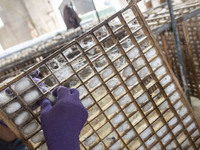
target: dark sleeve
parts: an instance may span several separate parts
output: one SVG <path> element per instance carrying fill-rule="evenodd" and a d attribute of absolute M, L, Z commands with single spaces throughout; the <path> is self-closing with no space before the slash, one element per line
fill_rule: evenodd
<path fill-rule="evenodd" d="M 17 139 L 12 142 L 7 142 L 0 140 L 0 150 L 28 150 L 26 146 L 18 139 Z"/>

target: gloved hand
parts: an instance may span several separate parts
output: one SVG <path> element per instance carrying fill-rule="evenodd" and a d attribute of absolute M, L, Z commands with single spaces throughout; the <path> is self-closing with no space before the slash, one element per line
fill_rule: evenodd
<path fill-rule="evenodd" d="M 79 143 L 79 136 L 80 132 L 84 125 L 88 117 L 88 113 L 80 101 L 79 96 L 79 92 L 75 89 L 69 89 L 65 87 L 60 86 L 53 90 L 53 94 L 57 99 L 57 101 L 53 107 L 51 103 L 48 99 L 43 100 L 41 108 L 41 123 L 44 134 L 45 139 L 49 150 L 80 150 Z"/>

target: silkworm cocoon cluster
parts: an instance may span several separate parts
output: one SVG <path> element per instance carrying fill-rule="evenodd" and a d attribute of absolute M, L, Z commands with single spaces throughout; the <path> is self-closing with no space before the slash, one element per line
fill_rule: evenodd
<path fill-rule="evenodd" d="M 191 121 L 192 119 L 190 115 L 188 115 L 183 121 L 184 125 L 185 125 Z"/>
<path fill-rule="evenodd" d="M 14 84 L 13 83 L 12 87 L 16 92 L 20 94 L 32 86 L 33 84 L 29 78 L 25 77 L 21 79 Z"/>
<path fill-rule="evenodd" d="M 146 93 L 143 93 L 139 98 L 138 96 L 137 100 L 140 104 L 145 103 L 148 99 L 148 97 Z"/>
<path fill-rule="evenodd" d="M 105 79 L 103 78 L 108 78 L 109 76 L 113 74 L 113 70 L 110 68 L 106 68 L 102 73 L 102 78 Z"/>
<path fill-rule="evenodd" d="M 93 77 L 89 82 L 88 87 L 89 85 L 89 88 L 93 89 L 94 88 L 100 84 L 100 82 L 98 78 L 97 77 Z"/>
<path fill-rule="evenodd" d="M 166 132 L 167 130 L 167 126 L 165 125 L 158 131 L 157 132 L 158 137 L 162 137 Z"/>
<path fill-rule="evenodd" d="M 14 102 L 12 103 L 8 105 L 7 105 L 5 109 L 6 113 L 11 114 L 15 112 L 21 108 L 21 104 L 18 102 Z"/>
<path fill-rule="evenodd" d="M 165 74 L 166 74 L 166 68 L 163 66 L 159 68 L 155 73 L 157 77 L 161 76 Z"/>
<path fill-rule="evenodd" d="M 127 95 L 126 95 L 120 99 L 119 102 L 120 106 L 123 106 L 128 103 L 132 101 L 131 100 L 129 96 Z"/>
<path fill-rule="evenodd" d="M 145 65 L 144 59 L 140 57 L 141 58 L 138 58 L 135 62 L 134 60 L 133 65 L 136 70 L 141 67 Z"/>
<path fill-rule="evenodd" d="M 171 99 L 169 100 L 173 103 L 180 98 L 180 96 L 178 92 L 176 92 L 172 94 L 169 99 Z"/>
<path fill-rule="evenodd" d="M 169 126 L 172 126 L 176 124 L 178 120 L 177 121 L 177 117 L 173 117 L 168 123 Z"/>
<path fill-rule="evenodd" d="M 131 130 L 123 136 L 123 139 L 126 140 L 130 140 L 135 136 L 135 132 L 132 130 Z"/>
<path fill-rule="evenodd" d="M 33 89 L 29 91 L 23 96 L 24 101 L 29 104 L 32 103 L 38 99 L 40 95 L 40 93 L 37 89 Z"/>
<path fill-rule="evenodd" d="M 124 77 L 129 77 L 132 73 L 132 68 L 129 66 L 125 68 L 122 73 Z"/>
<path fill-rule="evenodd" d="M 138 82 L 138 81 L 137 77 L 133 75 L 134 76 L 131 76 L 128 80 L 127 78 L 126 85 L 129 87 L 136 85 Z"/>
<path fill-rule="evenodd" d="M 128 129 L 129 126 L 127 122 L 124 122 L 118 129 L 119 132 L 122 132 Z"/>
<path fill-rule="evenodd" d="M 161 80 L 160 81 L 160 82 L 163 87 L 171 81 L 171 77 L 168 75 L 167 75 Z"/>
<path fill-rule="evenodd" d="M 35 144 L 40 142 L 44 140 L 44 138 L 43 131 L 41 131 L 39 132 L 32 137 L 31 140 L 34 144 L 35 142 Z"/>
<path fill-rule="evenodd" d="M 133 103 L 131 104 L 125 108 L 124 112 L 125 110 L 125 114 L 126 112 L 128 114 L 133 112 L 135 109 L 135 105 Z"/>
<path fill-rule="evenodd" d="M 131 60 L 136 58 L 139 54 L 139 50 L 135 47 L 127 53 L 127 56 L 130 58 L 128 59 L 132 59 Z"/>
<path fill-rule="evenodd" d="M 14 120 L 14 123 L 17 125 L 21 125 L 25 122 L 30 118 L 30 114 L 26 111 L 21 112 Z"/>
<path fill-rule="evenodd" d="M 148 75 L 150 74 L 150 73 L 147 67 L 145 67 L 138 72 L 138 73 L 141 79 L 142 79 Z"/>
<path fill-rule="evenodd" d="M 177 133 L 182 129 L 182 125 L 178 124 L 172 131 L 176 136 L 176 132 Z"/>
<path fill-rule="evenodd" d="M 107 86 L 110 88 L 114 88 L 115 87 L 119 84 L 119 80 L 117 78 L 113 78 L 111 79 L 107 82 Z"/>
<path fill-rule="evenodd" d="M 144 140 L 145 139 L 152 133 L 150 128 L 147 128 L 147 129 L 143 131 L 140 135 L 140 137 Z"/>
<path fill-rule="evenodd" d="M 162 65 L 162 61 L 160 57 L 158 57 L 154 59 L 150 64 L 150 65 L 152 68 L 154 70 L 160 66 Z"/>
<path fill-rule="evenodd" d="M 109 149 L 111 150 L 115 150 L 120 149 L 121 143 L 121 141 L 117 141 L 116 143 L 112 145 Z"/>
<path fill-rule="evenodd" d="M 6 95 L 5 91 L 1 91 L 3 92 L 0 92 L 0 105 L 2 105 L 10 101 L 10 98 Z"/>
<path fill-rule="evenodd" d="M 148 139 L 145 143 L 147 146 L 153 145 L 151 144 L 154 143 L 156 139 L 155 140 L 155 136 L 152 136 L 152 137 Z"/>
<path fill-rule="evenodd" d="M 168 95 L 172 93 L 175 89 L 175 85 L 173 83 L 171 84 L 167 87 L 164 89 L 166 94 Z"/>
<path fill-rule="evenodd" d="M 113 95 L 117 97 L 124 93 L 124 89 L 125 90 L 123 86 L 121 86 L 117 87 L 113 92 Z"/>
<path fill-rule="evenodd" d="M 85 108 L 87 108 L 92 105 L 93 102 L 91 98 L 89 97 L 87 97 L 81 101 Z"/>
<path fill-rule="evenodd" d="M 38 123 L 34 122 L 32 122 L 28 124 L 24 127 L 23 126 L 22 132 L 26 135 L 28 135 L 32 133 L 39 127 Z"/>
<path fill-rule="evenodd" d="M 89 146 L 93 144 L 96 139 L 97 138 L 95 134 L 92 135 L 84 141 L 84 144 L 87 146 Z"/>
<path fill-rule="evenodd" d="M 94 150 L 102 150 L 102 147 L 103 149 L 102 143 L 100 143 L 93 148 L 91 149 Z"/>
<path fill-rule="evenodd" d="M 118 124 L 124 120 L 124 117 L 121 113 L 119 114 L 112 119 L 113 124 Z"/>
<path fill-rule="evenodd" d="M 153 48 L 151 49 L 147 52 L 145 54 L 146 58 L 149 59 L 154 58 L 152 57 L 156 56 L 156 50 Z"/>
<path fill-rule="evenodd" d="M 117 104 L 114 104 L 109 108 L 107 110 L 108 115 L 114 114 L 118 109 L 119 108 L 115 105 Z"/>
<path fill-rule="evenodd" d="M 164 144 L 168 142 L 168 141 L 172 139 L 172 137 L 170 133 L 169 133 L 162 139 L 161 140 L 163 144 Z"/>

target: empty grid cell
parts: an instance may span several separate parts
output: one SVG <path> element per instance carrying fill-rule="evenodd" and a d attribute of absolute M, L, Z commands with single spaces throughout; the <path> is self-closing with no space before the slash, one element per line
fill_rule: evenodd
<path fill-rule="evenodd" d="M 98 102 L 98 103 L 100 107 L 103 111 L 105 110 L 114 103 L 114 102 L 110 95 L 109 94 L 104 97 L 99 101 Z"/>
<path fill-rule="evenodd" d="M 65 81 L 64 81 L 62 85 L 68 88 L 78 88 L 76 87 L 80 86 L 81 82 L 77 76 L 75 75 L 69 78 Z"/>
<path fill-rule="evenodd" d="M 130 7 L 129 9 L 123 12 L 122 15 L 124 19 L 127 23 L 134 19 L 136 17 L 135 14 L 134 14 L 132 9 L 134 8 L 131 9 Z"/>
<path fill-rule="evenodd" d="M 94 75 L 94 71 L 93 70 L 90 66 L 87 66 L 84 68 L 79 72 L 78 71 L 78 75 L 83 82 L 84 82 L 90 78 Z M 70 78 L 69 80 L 71 81 Z"/>
<path fill-rule="evenodd" d="M 63 53 L 66 59 L 70 62 L 75 59 L 81 55 L 81 52 L 77 44 L 76 44 L 72 45 L 72 46 L 67 48 L 67 49 L 63 51 Z"/>
<path fill-rule="evenodd" d="M 95 29 L 94 34 L 98 41 L 99 40 L 100 41 L 108 36 L 109 34 L 105 26 L 104 25 L 102 26 L 96 30 Z"/>
<path fill-rule="evenodd" d="M 109 25 L 113 32 L 115 31 L 122 26 L 122 25 L 118 17 L 116 17 L 107 23 L 109 24 Z"/>
<path fill-rule="evenodd" d="M 122 47 L 124 51 L 128 51 L 130 48 L 134 46 L 134 45 L 130 38 L 126 38 L 126 39 L 121 42 L 120 41 L 121 47 Z"/>
<path fill-rule="evenodd" d="M 108 66 L 108 62 L 106 58 L 103 56 L 99 57 L 101 58 L 96 59 L 93 63 L 94 66 L 97 71 L 99 71 L 103 69 Z"/>
<path fill-rule="evenodd" d="M 79 43 L 82 49 L 85 50 L 89 49 L 90 48 L 95 45 L 95 43 L 91 35 L 89 35 L 79 41 Z"/>

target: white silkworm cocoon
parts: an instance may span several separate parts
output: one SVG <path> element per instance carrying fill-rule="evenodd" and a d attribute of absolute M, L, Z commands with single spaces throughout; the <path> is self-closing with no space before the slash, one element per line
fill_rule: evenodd
<path fill-rule="evenodd" d="M 26 135 L 28 135 L 34 132 L 38 127 L 38 123 L 34 122 L 32 122 L 28 124 L 23 128 L 23 133 Z"/>
<path fill-rule="evenodd" d="M 128 130 L 129 124 L 128 126 L 127 122 L 123 123 L 118 129 L 119 132 L 122 132 L 126 130 L 127 128 Z"/>
<path fill-rule="evenodd" d="M 86 139 L 84 143 L 86 146 L 90 146 L 96 139 L 96 135 L 94 134 L 92 135 L 88 138 Z"/>
<path fill-rule="evenodd" d="M 40 146 L 39 150 L 48 150 L 48 148 L 46 144 L 42 144 L 44 145 Z"/>
<path fill-rule="evenodd" d="M 157 134 L 159 138 L 160 137 L 164 135 L 164 134 L 167 130 L 167 128 L 165 124 L 158 132 L 157 130 Z"/>
<path fill-rule="evenodd" d="M 33 102 L 39 98 L 40 94 L 38 90 L 36 89 L 35 89 L 28 91 L 23 97 L 24 101 L 29 104 Z"/>
<path fill-rule="evenodd" d="M 107 85 L 109 88 L 113 88 L 117 86 L 119 82 L 120 81 L 116 78 L 114 78 L 110 79 L 107 83 Z"/>
<path fill-rule="evenodd" d="M 6 113 L 10 114 L 15 112 L 21 108 L 21 104 L 17 102 L 14 102 L 10 104 L 5 108 L 6 112 Z"/>
<path fill-rule="evenodd" d="M 147 146 L 153 145 L 151 144 L 155 142 L 155 136 L 152 136 L 152 137 L 148 139 L 145 143 Z"/>
<path fill-rule="evenodd" d="M 127 56 L 130 58 L 128 59 L 132 59 L 131 60 L 135 58 L 139 55 L 139 51 L 136 47 L 134 48 L 127 53 Z"/>
<path fill-rule="evenodd" d="M 142 108 L 144 112 L 148 111 L 150 108 L 151 110 L 152 104 L 151 102 L 147 104 Z"/>
<path fill-rule="evenodd" d="M 147 129 L 143 131 L 140 135 L 140 137 L 144 140 L 146 138 L 152 133 L 150 128 L 147 128 Z"/>
<path fill-rule="evenodd" d="M 121 113 L 119 114 L 112 119 L 112 122 L 115 124 L 119 124 L 122 120 L 123 122 L 124 117 Z"/>
<path fill-rule="evenodd" d="M 169 133 L 162 139 L 161 140 L 163 144 L 164 142 L 164 144 L 168 142 L 172 137 L 170 133 Z"/>
<path fill-rule="evenodd" d="M 135 76 L 131 76 L 126 82 L 127 86 L 130 86 L 128 87 L 136 85 L 138 82 L 137 77 Z"/>
<path fill-rule="evenodd" d="M 184 106 L 183 106 L 178 113 L 182 118 L 188 111 L 186 107 Z"/>
<path fill-rule="evenodd" d="M 167 75 L 161 80 L 160 81 L 160 82 L 163 87 L 171 81 L 171 77 L 168 75 Z"/>
<path fill-rule="evenodd" d="M 32 86 L 33 85 L 30 79 L 28 78 L 23 78 L 21 79 L 15 83 L 12 87 L 16 92 L 20 94 L 21 93 Z"/>
<path fill-rule="evenodd" d="M 174 106 L 177 111 L 178 109 L 179 108 L 182 106 L 182 102 L 180 101 L 178 101 Z"/>
<path fill-rule="evenodd" d="M 142 79 L 148 75 L 150 74 L 150 73 L 147 67 L 145 67 L 138 72 L 138 73 L 141 79 Z"/>
<path fill-rule="evenodd" d="M 131 140 L 135 135 L 135 132 L 132 130 L 131 130 L 123 136 L 123 139 L 127 140 Z"/>
<path fill-rule="evenodd" d="M 167 95 L 171 94 L 175 89 L 175 85 L 173 83 L 171 84 L 167 87 L 164 89 Z"/>
<path fill-rule="evenodd" d="M 91 149 L 94 150 L 102 150 L 103 147 L 101 143 L 97 145 L 93 148 Z"/>
<path fill-rule="evenodd" d="M 173 140 L 166 148 L 166 150 L 171 150 L 176 148 L 176 146 Z"/>
<path fill-rule="evenodd" d="M 162 67 L 158 69 L 155 73 L 157 77 L 160 76 L 164 75 L 165 73 L 166 75 L 166 69 L 163 65 Z"/>
<path fill-rule="evenodd" d="M 81 101 L 85 108 L 87 108 L 92 105 L 92 99 L 89 97 L 86 98 Z"/>
<path fill-rule="evenodd" d="M 185 125 L 189 122 L 190 122 L 192 118 L 191 117 L 189 114 L 183 121 L 183 122 Z"/>
<path fill-rule="evenodd" d="M 126 112 L 128 114 L 133 112 L 135 109 L 135 105 L 133 103 L 131 104 L 125 108 L 124 112 L 125 110 L 125 114 Z"/>
<path fill-rule="evenodd" d="M 155 56 L 156 54 L 156 50 L 152 48 L 152 50 L 151 48 L 148 52 L 147 51 L 145 55 L 147 59 L 149 59 Z"/>
<path fill-rule="evenodd" d="M 82 86 L 77 89 L 79 91 L 80 97 L 84 97 L 82 96 L 86 95 L 87 92 L 86 89 Z"/>
<path fill-rule="evenodd" d="M 133 63 L 133 67 L 134 65 L 135 69 L 137 69 L 145 65 L 144 59 L 140 57 L 141 58 L 139 58 L 135 61 Z"/>
<path fill-rule="evenodd" d="M 126 95 L 120 99 L 119 102 L 120 105 L 123 106 L 128 103 L 132 101 L 131 100 L 129 96 L 127 95 Z"/>
<path fill-rule="evenodd" d="M 0 91 L 0 105 L 2 105 L 10 101 L 10 99 L 3 90 L 1 93 Z"/>
<path fill-rule="evenodd" d="M 129 77 L 132 73 L 132 68 L 129 66 L 125 68 L 122 73 L 124 77 Z"/>
<path fill-rule="evenodd" d="M 43 131 L 41 131 L 39 132 L 32 137 L 31 140 L 34 144 L 35 142 L 35 144 L 40 142 L 44 140 L 44 138 Z"/>
<path fill-rule="evenodd" d="M 158 57 L 154 59 L 150 64 L 150 65 L 152 68 L 154 70 L 160 66 L 162 65 L 162 61 L 160 57 Z"/>
<path fill-rule="evenodd" d="M 14 121 L 16 125 L 20 125 L 27 121 L 30 117 L 30 114 L 26 111 L 24 111 L 20 113 L 14 120 Z"/>
<path fill-rule="evenodd" d="M 113 95 L 117 97 L 121 95 L 122 93 L 123 95 L 124 90 L 123 86 L 121 86 L 117 87 L 113 92 Z"/>
<path fill-rule="evenodd" d="M 141 104 L 146 102 L 148 99 L 148 97 L 146 93 L 144 93 L 139 97 L 138 97 L 137 101 Z"/>
<path fill-rule="evenodd" d="M 176 101 L 176 100 L 180 98 L 180 96 L 178 92 L 175 92 L 174 94 L 169 97 L 171 98 L 169 98 L 172 103 Z"/>
<path fill-rule="evenodd" d="M 177 117 L 173 117 L 168 123 L 170 127 L 171 126 L 175 124 L 176 124 L 177 120 Z"/>
<path fill-rule="evenodd" d="M 102 78 L 106 78 L 110 76 L 113 72 L 114 71 L 110 68 L 108 68 L 104 70 L 102 74 Z"/>
<path fill-rule="evenodd" d="M 164 110 L 165 109 L 169 106 L 167 101 L 164 101 L 159 107 L 160 110 Z"/>
<path fill-rule="evenodd" d="M 107 110 L 108 115 L 110 115 L 116 112 L 118 109 L 116 105 L 117 104 L 114 104 L 109 108 Z"/>
<path fill-rule="evenodd" d="M 100 83 L 99 79 L 96 77 L 92 78 L 89 82 L 88 86 L 90 87 L 88 88 L 92 88 L 92 89 L 99 85 Z"/>
<path fill-rule="evenodd" d="M 172 130 L 175 135 L 176 135 L 176 133 L 180 131 L 182 128 L 183 127 L 179 124 Z"/>
<path fill-rule="evenodd" d="M 115 150 L 120 149 L 121 143 L 121 141 L 117 141 L 116 143 L 112 145 L 109 149 L 111 150 Z"/>
<path fill-rule="evenodd" d="M 194 138 L 200 135 L 199 130 L 197 130 L 190 136 Z"/>

